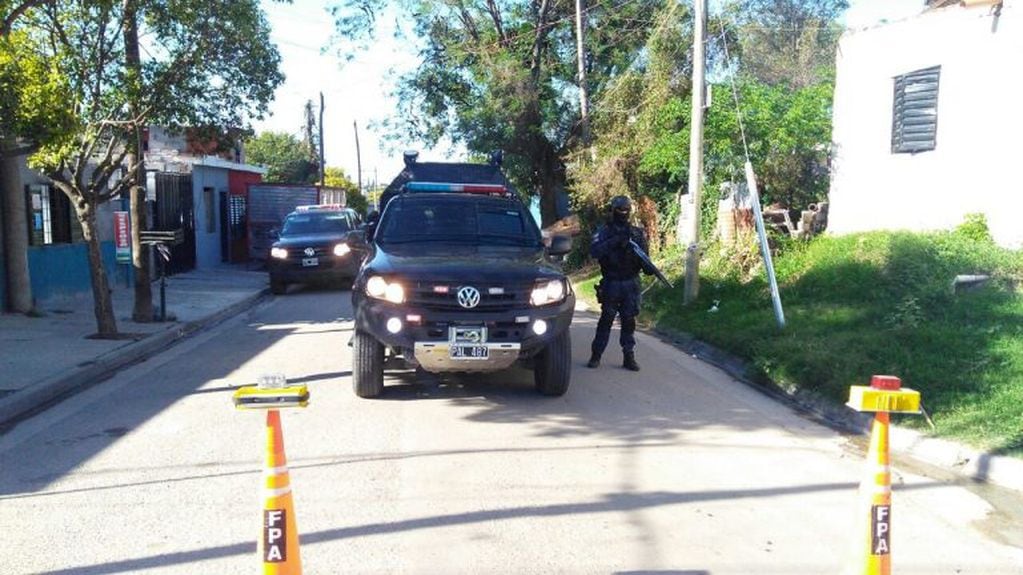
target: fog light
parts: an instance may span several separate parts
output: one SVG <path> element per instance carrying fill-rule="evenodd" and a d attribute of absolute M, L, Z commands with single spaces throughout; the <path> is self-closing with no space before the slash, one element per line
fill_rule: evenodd
<path fill-rule="evenodd" d="M 386 328 L 391 334 L 396 334 L 402 330 L 402 324 L 401 320 L 395 317 L 393 317 L 388 320 L 386 324 Z"/>
<path fill-rule="evenodd" d="M 536 320 L 533 324 L 532 328 L 535 334 L 539 335 L 543 335 L 547 332 L 548 326 L 546 321 L 542 320 Z"/>

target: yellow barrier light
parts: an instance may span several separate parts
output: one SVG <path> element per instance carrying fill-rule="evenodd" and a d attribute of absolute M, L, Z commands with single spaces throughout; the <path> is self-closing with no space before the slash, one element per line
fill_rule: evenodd
<path fill-rule="evenodd" d="M 237 389 L 232 397 L 236 409 L 272 409 L 296 407 L 306 407 L 309 400 L 309 394 L 307 386 L 303 384 L 276 388 L 264 388 L 256 386 L 248 386 Z"/>
<path fill-rule="evenodd" d="M 879 389 L 869 386 L 851 386 L 849 400 L 846 405 L 858 411 L 863 412 L 911 413 L 916 414 L 920 413 L 921 398 L 919 392 L 911 389 L 905 388 L 897 390 L 887 390 Z"/>

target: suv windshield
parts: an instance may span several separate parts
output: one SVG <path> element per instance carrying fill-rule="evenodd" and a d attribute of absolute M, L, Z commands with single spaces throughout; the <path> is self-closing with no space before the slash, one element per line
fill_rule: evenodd
<path fill-rule="evenodd" d="M 441 198 L 413 198 L 405 197 L 389 203 L 377 235 L 377 241 L 382 244 L 392 243 L 441 242 L 447 241 L 461 243 L 470 242 L 477 245 L 505 245 L 531 247 L 541 245 L 540 235 L 533 220 L 521 206 L 502 200 L 482 201 L 476 198 L 459 197 Z"/>
<path fill-rule="evenodd" d="M 350 230 L 349 221 L 345 214 L 337 212 L 327 213 L 310 213 L 292 214 L 286 218 L 281 235 L 299 235 L 333 233 L 343 233 Z"/>

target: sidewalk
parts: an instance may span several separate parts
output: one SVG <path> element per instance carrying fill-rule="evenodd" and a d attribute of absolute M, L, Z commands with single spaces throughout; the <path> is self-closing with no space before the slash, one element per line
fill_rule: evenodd
<path fill-rule="evenodd" d="M 238 313 L 255 304 L 267 291 L 266 271 L 247 270 L 243 267 L 225 265 L 209 270 L 195 271 L 168 277 L 166 285 L 167 314 L 175 321 L 140 323 L 131 322 L 134 289 L 119 278 L 113 278 L 113 303 L 118 330 L 126 339 L 110 340 L 88 339 L 97 330 L 91 293 L 71 299 L 47 302 L 40 307 L 41 317 L 0 313 L 0 426 L 78 387 L 88 385 L 115 372 L 122 367 L 164 349 L 177 340 Z M 153 282 L 154 308 L 159 309 L 159 282 Z"/>

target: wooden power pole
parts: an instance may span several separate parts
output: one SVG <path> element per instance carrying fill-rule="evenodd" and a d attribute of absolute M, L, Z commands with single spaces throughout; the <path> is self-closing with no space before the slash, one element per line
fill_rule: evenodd
<path fill-rule="evenodd" d="M 324 129 L 323 125 L 324 111 L 324 97 L 322 92 L 320 92 L 319 127 L 319 180 L 321 191 L 325 184 L 325 167 L 324 144 Z"/>
<path fill-rule="evenodd" d="M 684 284 L 684 304 L 690 304 L 699 294 L 699 267 L 700 253 L 699 242 L 701 195 L 703 163 L 703 128 L 705 87 L 704 34 L 706 14 L 706 0 L 694 0 L 693 78 L 692 90 L 691 133 L 688 186 L 690 206 L 681 206 L 677 230 L 679 238 L 687 238 L 689 244 L 687 249 Z M 689 229 L 685 230 L 683 217 L 687 207 L 690 212 Z"/>
<path fill-rule="evenodd" d="M 363 194 L 362 183 L 361 154 L 358 130 L 357 121 L 353 121 L 353 124 L 355 136 L 355 141 L 357 157 L 357 178 L 358 190 L 360 194 Z"/>

